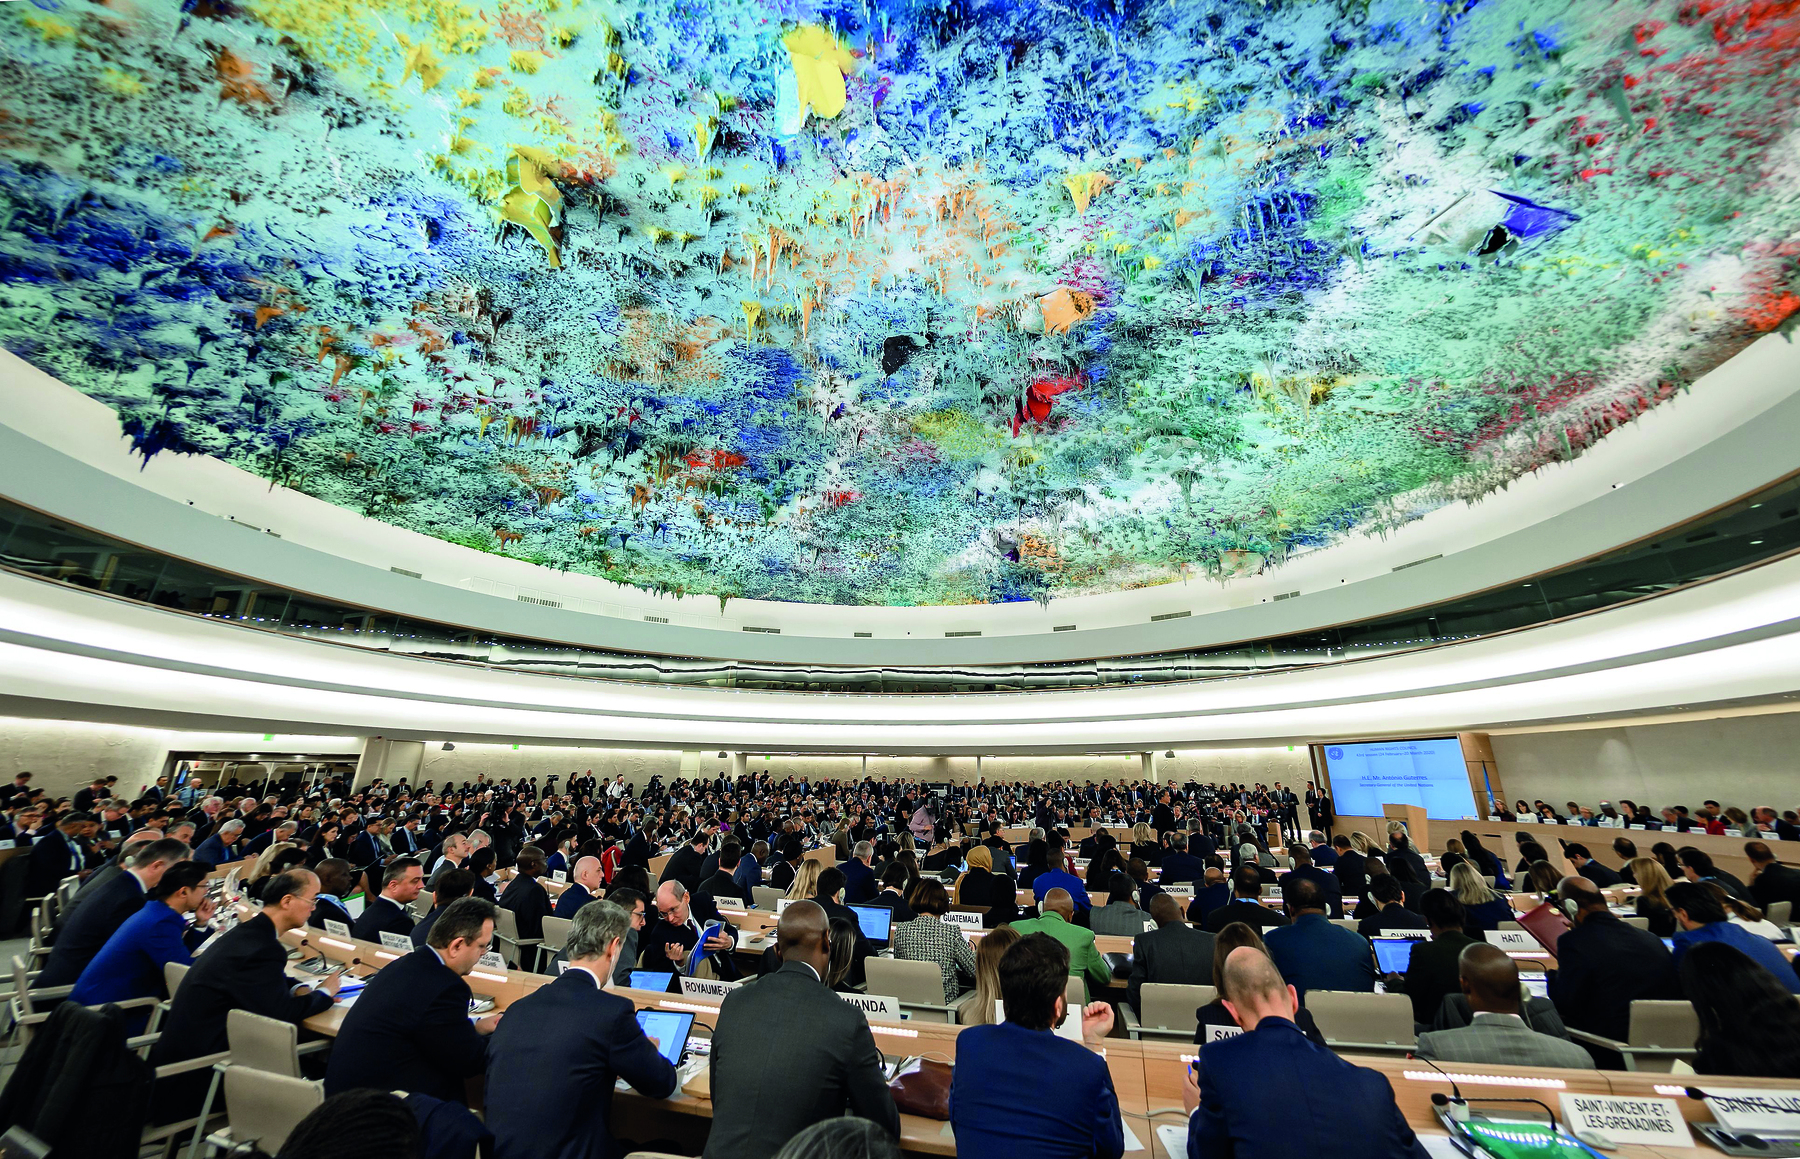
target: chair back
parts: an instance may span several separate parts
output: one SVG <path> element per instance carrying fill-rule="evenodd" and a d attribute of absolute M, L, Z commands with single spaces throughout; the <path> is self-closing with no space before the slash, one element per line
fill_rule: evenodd
<path fill-rule="evenodd" d="M 1307 993 L 1304 1003 L 1328 1043 L 1339 1042 L 1398 1046 L 1410 1046 L 1416 1043 L 1411 999 L 1403 994 L 1383 994 L 1313 990 Z"/>
<path fill-rule="evenodd" d="M 561 951 L 564 947 L 573 924 L 573 920 L 551 916 L 543 917 L 542 946 L 548 951 Z"/>
<path fill-rule="evenodd" d="M 773 910 L 777 904 L 785 895 L 783 891 L 773 887 L 757 885 L 752 887 L 752 904 L 758 909 Z"/>
<path fill-rule="evenodd" d="M 1141 1026 L 1154 1029 L 1180 1030 L 1191 1036 L 1198 1027 L 1197 1009 L 1215 1000 L 1216 990 L 1212 985 L 1196 985 L 1145 983 L 1141 986 L 1138 1015 Z"/>
<path fill-rule="evenodd" d="M 1622 915 L 1621 920 L 1626 924 L 1634 927 L 1638 929 L 1649 930 L 1649 918 L 1644 916 L 1628 915 Z"/>
<path fill-rule="evenodd" d="M 298 1079 L 301 1075 L 297 1050 L 298 1044 L 297 1029 L 294 1024 L 233 1008 L 227 1014 L 227 1035 L 231 1064 Z"/>
<path fill-rule="evenodd" d="M 1683 1000 L 1651 1000 L 1640 999 L 1631 1001 L 1627 1045 L 1694 1051 L 1700 1031 L 1698 1016 L 1690 1002 Z M 1677 1058 L 1672 1056 L 1634 1058 L 1635 1070 L 1669 1072 Z"/>
<path fill-rule="evenodd" d="M 1084 976 L 1071 974 L 1065 988 L 1065 1000 L 1070 1013 L 1078 1015 L 1087 1003 L 1087 990 Z"/>
<path fill-rule="evenodd" d="M 498 905 L 495 912 L 495 934 L 498 939 L 504 939 L 511 945 L 516 945 L 519 935 L 516 912 Z M 513 961 L 514 955 L 509 949 L 506 953 L 509 961 Z"/>
<path fill-rule="evenodd" d="M 29 971 L 24 958 L 15 954 L 12 958 L 12 970 L 16 1008 L 16 1015 L 22 1016 L 34 1013 L 30 996 Z"/>
<path fill-rule="evenodd" d="M 943 977 L 940 967 L 934 962 L 872 957 L 865 960 L 868 993 L 890 995 L 905 1003 L 936 1006 L 945 1005 Z"/>
<path fill-rule="evenodd" d="M 164 964 L 163 975 L 167 995 L 170 999 L 174 998 L 191 966 L 171 961 Z"/>
<path fill-rule="evenodd" d="M 1781 900 L 1770 903 L 1765 912 L 1765 917 L 1775 924 L 1785 926 L 1790 924 L 1793 904 L 1791 900 Z"/>
<path fill-rule="evenodd" d="M 273 1154 L 280 1149 L 293 1129 L 325 1100 L 322 1082 L 286 1076 L 233 1063 L 225 1069 L 223 1084 L 233 1147 L 254 1143 L 263 1154 Z"/>
<path fill-rule="evenodd" d="M 1332 924 L 1356 933 L 1359 924 L 1357 919 L 1353 918 L 1334 918 L 1329 920 Z"/>
<path fill-rule="evenodd" d="M 1518 921 L 1501 921 L 1496 924 L 1496 931 L 1523 931 L 1524 927 Z"/>

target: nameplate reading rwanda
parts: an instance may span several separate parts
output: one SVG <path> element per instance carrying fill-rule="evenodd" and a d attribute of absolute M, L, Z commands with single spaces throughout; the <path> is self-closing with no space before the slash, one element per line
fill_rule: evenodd
<path fill-rule="evenodd" d="M 345 923 L 338 921 L 326 919 L 323 924 L 326 933 L 337 937 L 346 938 L 352 937 L 350 927 Z"/>
<path fill-rule="evenodd" d="M 846 993 L 839 996 L 846 1002 L 862 1010 L 867 1018 L 882 1018 L 900 1021 L 901 1015 L 898 999 L 893 997 L 852 993 Z"/>
<path fill-rule="evenodd" d="M 1561 1105 L 1570 1130 L 1574 1132 L 1591 1131 L 1613 1144 L 1639 1144 L 1691 1148 L 1696 1145 L 1674 1099 L 1646 1097 L 1624 1097 L 1565 1093 L 1560 1095 Z"/>
<path fill-rule="evenodd" d="M 381 945 L 386 949 L 410 952 L 413 946 L 409 936 L 388 931 L 380 931 L 379 936 Z"/>
<path fill-rule="evenodd" d="M 722 1000 L 731 990 L 739 986 L 740 982 L 682 976 L 679 980 L 681 985 L 681 991 L 684 996 Z"/>

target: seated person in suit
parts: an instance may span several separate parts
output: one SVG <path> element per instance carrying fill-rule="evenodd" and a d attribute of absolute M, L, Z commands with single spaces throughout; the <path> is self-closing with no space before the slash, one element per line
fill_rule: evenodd
<path fill-rule="evenodd" d="M 1159 881 L 1163 886 L 1200 882 L 1203 878 L 1207 867 L 1204 861 L 1189 852 L 1189 840 L 1187 834 L 1176 832 L 1169 837 L 1168 850 L 1162 857 Z"/>
<path fill-rule="evenodd" d="M 1586 846 L 1578 843 L 1567 843 L 1564 848 L 1564 854 L 1580 875 L 1587 878 L 1603 888 L 1619 885 L 1623 879 L 1619 873 L 1593 859 Z"/>
<path fill-rule="evenodd" d="M 1346 835 L 1338 835 L 1332 839 L 1333 855 L 1331 870 L 1338 879 L 1341 896 L 1348 898 L 1363 898 L 1367 892 L 1367 873 L 1365 856 L 1354 848 L 1352 841 Z M 1328 864 L 1315 856 L 1315 864 L 1322 866 Z"/>
<path fill-rule="evenodd" d="M 1259 902 L 1262 886 L 1258 870 L 1254 865 L 1241 864 L 1232 872 L 1233 900 L 1211 911 L 1201 926 L 1205 930 L 1215 934 L 1233 922 L 1241 922 L 1258 929 L 1287 923 L 1288 919 L 1278 911 Z"/>
<path fill-rule="evenodd" d="M 121 925 L 81 973 L 69 998 L 80 1005 L 99 1005 L 131 999 L 163 996 L 165 989 L 163 968 L 167 963 L 192 964 L 191 949 L 208 937 L 212 903 L 208 895 L 208 869 L 200 863 L 185 859 L 170 867 L 150 889 L 142 907 Z M 194 926 L 188 926 L 188 914 L 195 914 Z M 135 1019 L 135 1025 L 141 1028 L 145 1019 Z"/>
<path fill-rule="evenodd" d="M 881 889 L 868 904 L 883 906 L 893 911 L 893 922 L 897 925 L 911 920 L 915 916 L 904 895 L 909 879 L 905 866 L 896 861 L 886 866 L 880 877 Z"/>
<path fill-rule="evenodd" d="M 424 879 L 421 863 L 415 857 L 400 857 L 389 864 L 382 875 L 381 893 L 366 904 L 362 913 L 352 925 L 352 934 L 359 939 L 378 943 L 382 932 L 409 936 L 416 923 L 408 907 L 422 891 Z"/>
<path fill-rule="evenodd" d="M 1222 868 L 1218 866 L 1208 866 L 1205 872 L 1204 880 L 1196 889 L 1194 897 L 1187 908 L 1187 921 L 1195 925 L 1203 924 L 1212 911 L 1229 903 L 1231 899 L 1231 887 Z"/>
<path fill-rule="evenodd" d="M 775 929 L 781 968 L 727 994 L 719 1010 L 711 1050 L 711 1091 L 714 1115 L 704 1150 L 704 1159 L 771 1159 L 791 1137 L 810 1125 L 850 1113 L 871 1120 L 897 1139 L 900 1119 L 884 1075 L 883 1059 L 864 1016 L 824 984 L 832 960 L 828 915 L 815 901 L 794 901 L 782 914 Z"/>
<path fill-rule="evenodd" d="M 523 940 L 541 939 L 543 918 L 552 914 L 553 906 L 548 893 L 538 879 L 546 872 L 547 858 L 538 846 L 527 845 L 520 850 L 515 863 L 515 875 L 498 900 L 499 905 L 515 914 L 518 937 Z"/>
<path fill-rule="evenodd" d="M 1047 861 L 1049 868 L 1037 874 L 1032 880 L 1031 889 L 1041 907 L 1051 890 L 1061 889 L 1070 896 L 1076 909 L 1082 911 L 1091 910 L 1091 903 L 1081 879 L 1065 869 L 1064 838 L 1060 833 L 1052 832 L 1046 836 Z"/>
<path fill-rule="evenodd" d="M 112 859 L 89 875 L 81 884 L 72 898 L 58 911 L 58 927 L 66 927 L 86 902 L 94 897 L 101 887 L 124 872 L 135 850 L 145 842 L 163 839 L 165 835 L 161 830 L 145 827 L 127 836 L 120 844 L 117 852 Z"/>
<path fill-rule="evenodd" d="M 1067 947 L 1040 932 L 1026 935 L 1004 953 L 998 971 L 1006 1022 L 971 1026 L 957 1036 L 950 1099 L 950 1119 L 958 1153 L 996 1159 L 1119 1159 L 1124 1150 L 1123 1124 L 1110 1072 L 1098 1051 L 1114 1020 L 1110 1005 L 1098 1001 L 1077 1012 L 1066 1008 L 1065 990 L 1070 968 Z M 1079 1018 L 1084 1044 L 1076 1044 L 1054 1033 L 1066 1018 Z"/>
<path fill-rule="evenodd" d="M 1239 947 L 1226 958 L 1223 981 L 1227 1007 L 1245 1033 L 1206 1044 L 1184 1079 L 1184 1105 L 1189 1112 L 1188 1159 L 1208 1159 L 1235 1154 L 1329 1155 L 1336 1159 L 1425 1159 L 1427 1154 L 1396 1104 L 1391 1084 L 1377 1071 L 1353 1065 L 1308 1040 L 1293 1020 L 1299 1001 L 1268 956 L 1250 947 Z"/>
<path fill-rule="evenodd" d="M 352 928 L 354 921 L 341 899 L 345 896 L 351 887 L 353 872 L 348 862 L 338 858 L 328 858 L 319 862 L 315 869 L 319 888 L 315 906 L 311 912 L 308 924 L 313 928 L 323 930 L 327 921 L 342 922 L 346 929 Z"/>
<path fill-rule="evenodd" d="M 1202 1044 L 1242 1032 L 1235 1018 L 1225 1004 L 1227 998 L 1225 964 L 1233 950 L 1248 946 L 1266 955 L 1267 949 L 1260 932 L 1244 923 L 1230 923 L 1214 937 L 1209 980 L 1216 994 L 1213 1001 L 1197 1009 L 1195 1043 Z M 1294 1014 L 1294 1022 L 1308 1040 L 1323 1048 L 1327 1045 L 1310 1012 L 1302 1005 Z"/>
<path fill-rule="evenodd" d="M 1425 893 L 1422 906 L 1432 936 L 1430 941 L 1413 945 L 1408 969 L 1404 975 L 1389 973 L 1383 980 L 1389 992 L 1405 992 L 1413 1002 L 1415 1023 L 1429 1025 L 1435 1017 L 1445 995 L 1461 991 L 1459 959 L 1462 950 L 1476 942 L 1463 931 L 1465 915 L 1462 903 L 1449 890 L 1438 888 Z"/>
<path fill-rule="evenodd" d="M 206 838 L 194 852 L 194 859 L 207 862 L 215 866 L 241 859 L 243 855 L 239 842 L 245 828 L 244 822 L 235 818 L 224 823 L 215 834 Z"/>
<path fill-rule="evenodd" d="M 467 870 L 453 869 L 438 877 L 438 886 L 433 898 L 435 906 L 412 928 L 411 937 L 415 949 L 428 944 L 431 929 L 447 907 L 459 898 L 471 896 L 475 882 L 475 875 Z"/>
<path fill-rule="evenodd" d="M 1731 945 L 1766 969 L 1792 993 L 1800 993 L 1800 977 L 1793 964 L 1768 940 L 1732 922 L 1720 888 L 1715 891 L 1709 881 L 1680 881 L 1668 887 L 1667 898 L 1680 927 L 1674 935 L 1673 959 L 1677 968 L 1688 949 L 1703 942 L 1714 941 Z"/>
<path fill-rule="evenodd" d="M 1040 918 L 1013 922 L 1013 927 L 1023 936 L 1043 932 L 1068 948 L 1070 973 L 1084 977 L 1090 991 L 1110 985 L 1111 971 L 1096 949 L 1094 932 L 1074 924 L 1075 911 L 1073 901 L 1065 890 L 1053 889 L 1044 897 Z"/>
<path fill-rule="evenodd" d="M 483 899 L 464 897 L 447 904 L 431 928 L 427 945 L 392 961 L 369 978 L 367 986 L 345 1016 L 331 1052 L 325 1083 L 328 1095 L 361 1087 L 422 1093 L 444 1101 L 466 1102 L 466 1081 L 483 1073 L 486 1058 L 483 1036 L 491 1034 L 502 1015 L 494 1013 L 472 1023 L 469 1017 L 470 990 L 465 979 L 492 942 L 495 907 Z"/>
<path fill-rule="evenodd" d="M 609 1125 L 615 1079 L 623 1078 L 640 1094 L 660 1100 L 676 1091 L 677 1071 L 639 1027 L 633 1002 L 603 988 L 617 966 L 631 917 L 622 907 L 604 900 L 584 906 L 575 916 L 564 947 L 570 966 L 554 981 L 511 1003 L 487 1046 L 486 1124 L 495 1136 L 494 1159 L 600 1159 L 623 1150 L 612 1139 Z M 831 996 L 832 1001 L 855 1014 L 841 999 Z"/>
<path fill-rule="evenodd" d="M 846 979 L 850 987 L 863 987 L 866 983 L 866 960 L 876 952 L 863 934 L 856 914 L 841 901 L 847 883 L 842 869 L 834 866 L 820 872 L 816 884 L 814 898 L 825 911 L 829 920 L 847 922 L 853 932 L 851 966 Z"/>
<path fill-rule="evenodd" d="M 863 840 L 854 844 L 851 857 L 840 866 L 846 877 L 845 904 L 865 904 L 873 898 L 877 891 L 876 878 L 872 867 L 874 848 L 872 841 Z"/>
<path fill-rule="evenodd" d="M 1522 1017 L 1522 993 L 1517 965 L 1503 950 L 1483 942 L 1474 942 L 1462 950 L 1458 958 L 1461 988 L 1473 1013 L 1470 1024 L 1462 1028 L 1420 1033 L 1415 1057 L 1446 1062 L 1585 1068 L 1593 1066 L 1588 1051 L 1569 1040 L 1534 1030 Z"/>
<path fill-rule="evenodd" d="M 339 987 L 340 974 L 332 974 L 320 983 L 297 983 L 286 974 L 287 949 L 279 937 L 305 925 L 318 891 L 318 879 L 311 871 L 295 869 L 277 879 L 267 888 L 263 910 L 228 932 L 196 959 L 175 996 L 148 1061 L 157 1068 L 228 1050 L 227 1015 L 232 1009 L 244 1010 L 296 1025 L 330 1008 Z M 158 1122 L 173 1122 L 197 1115 L 210 1082 L 209 1070 L 201 1069 L 158 1080 L 153 1095 L 153 1112 Z"/>
<path fill-rule="evenodd" d="M 1303 996 L 1309 990 L 1373 992 L 1376 973 L 1371 943 L 1359 934 L 1333 924 L 1326 916 L 1327 899 L 1315 880 L 1290 873 L 1283 883 L 1284 902 L 1293 921 L 1288 926 L 1271 929 L 1264 935 L 1269 954 L 1288 982 Z"/>
<path fill-rule="evenodd" d="M 710 877 L 703 881 L 697 892 L 704 893 L 713 898 L 736 898 L 748 905 L 753 899 L 753 895 L 741 893 L 735 874 L 736 869 L 742 858 L 742 847 L 737 841 L 727 841 L 721 848 L 718 855 L 718 868 Z"/>
<path fill-rule="evenodd" d="M 1558 969 L 1549 974 L 1549 993 L 1566 1026 L 1623 1042 L 1628 1034 L 1630 1003 L 1637 999 L 1677 999 L 1681 997 L 1672 956 L 1656 934 L 1626 924 L 1609 910 L 1606 896 L 1588 879 L 1577 875 L 1563 878 L 1556 889 L 1556 902 L 1575 924 L 1557 940 Z M 1623 1059 L 1616 1053 L 1588 1047 L 1603 1068 L 1623 1069 Z"/>
<path fill-rule="evenodd" d="M 554 916 L 566 920 L 572 919 L 575 912 L 588 902 L 599 896 L 603 885 L 603 871 L 600 859 L 591 855 L 578 857 L 575 861 L 569 884 L 555 900 Z"/>
<path fill-rule="evenodd" d="M 1398 930 L 1423 930 L 1429 928 L 1424 916 L 1405 907 L 1403 885 L 1389 874 L 1382 874 L 1370 880 L 1368 886 L 1369 904 L 1358 908 L 1359 919 L 1357 932 L 1367 939 Z"/>
<path fill-rule="evenodd" d="M 1214 935 L 1200 931 L 1181 921 L 1180 903 L 1172 895 L 1160 894 L 1151 901 L 1150 916 L 1156 923 L 1155 929 L 1141 933 L 1134 939 L 1127 1000 L 1133 1009 L 1141 1012 L 1140 992 L 1143 983 L 1190 985 L 1206 985 L 1210 980 Z"/>
<path fill-rule="evenodd" d="M 1135 937 L 1144 932 L 1147 914 L 1135 904 L 1136 892 L 1135 885 L 1127 873 L 1114 871 L 1107 882 L 1108 900 L 1106 905 L 1092 911 L 1090 915 L 1090 927 L 1096 935 L 1105 935 Z"/>
<path fill-rule="evenodd" d="M 718 916 L 709 899 L 689 893 L 678 880 L 668 879 L 659 884 L 654 899 L 658 919 L 640 938 L 642 969 L 684 971 L 689 956 L 707 923 Z M 709 958 L 724 977 L 735 977 L 735 967 L 730 967 L 730 955 L 735 945 L 735 937 L 729 927 L 706 942 L 706 950 Z M 709 915 L 703 918 L 694 912 L 697 908 Z"/>
<path fill-rule="evenodd" d="M 630 973 L 638 968 L 639 939 L 646 926 L 646 896 L 635 889 L 616 885 L 605 898 L 627 912 L 630 918 L 613 978 L 615 986 L 624 986 L 630 983 Z M 557 956 L 566 959 L 566 949 Z"/>
<path fill-rule="evenodd" d="M 161 839 L 137 846 L 127 859 L 125 870 L 97 888 L 97 892 L 59 930 L 49 959 L 33 986 L 46 987 L 74 984 L 115 933 L 144 907 L 148 891 L 157 885 L 168 870 L 187 857 L 187 845 L 172 839 Z M 206 902 L 208 920 L 211 916 L 211 904 Z"/>
<path fill-rule="evenodd" d="M 1311 881 L 1317 886 L 1325 904 L 1325 910 L 1330 918 L 1343 918 L 1343 900 L 1340 883 L 1335 874 L 1320 869 L 1312 864 L 1310 850 L 1304 846 L 1294 846 L 1290 854 L 1295 867 L 1289 872 L 1280 876 L 1277 883 L 1285 888 L 1291 882 L 1304 879 Z"/>

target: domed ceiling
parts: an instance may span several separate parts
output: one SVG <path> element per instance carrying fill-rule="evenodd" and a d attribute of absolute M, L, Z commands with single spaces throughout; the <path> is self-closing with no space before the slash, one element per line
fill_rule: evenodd
<path fill-rule="evenodd" d="M 1242 572 L 1346 535 L 1377 531 L 1576 454 L 1794 314 L 1800 4 L 1775 0 L 1493 1 L 793 0 L 495 0 L 33 0 L 0 8 L 0 342 L 115 410 L 140 454 L 208 453 L 330 502 L 440 538 L 660 591 L 849 604 L 936 604 L 1038 599 Z"/>

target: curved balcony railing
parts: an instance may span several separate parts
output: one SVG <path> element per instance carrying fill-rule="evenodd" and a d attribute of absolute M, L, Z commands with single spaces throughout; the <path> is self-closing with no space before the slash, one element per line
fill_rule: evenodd
<path fill-rule="evenodd" d="M 993 693 L 1135 686 L 1242 676 L 1349 661 L 1496 634 L 1609 608 L 1715 578 L 1800 550 L 1800 481 L 1799 474 L 1727 506 L 1648 538 L 1566 567 L 1424 608 L 1302 633 L 1200 648 L 1091 660 L 1027 664 L 932 666 L 835 666 L 662 656 L 502 635 L 326 600 L 198 565 L 67 523 L 0 499 L 0 568 L 178 612 L 293 636 L 421 658 L 479 665 L 490 669 L 606 680 L 792 692 L 881 693 Z"/>

